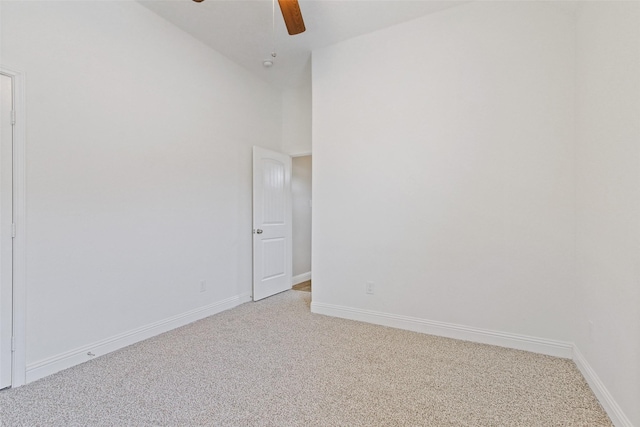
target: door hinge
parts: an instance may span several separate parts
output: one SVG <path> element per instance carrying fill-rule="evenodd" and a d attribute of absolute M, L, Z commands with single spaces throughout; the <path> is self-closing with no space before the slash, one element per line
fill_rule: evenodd
<path fill-rule="evenodd" d="M 15 238 L 16 236 L 16 224 L 14 223 L 12 223 L 12 238 Z"/>
<path fill-rule="evenodd" d="M 12 336 L 11 339 L 11 351 L 14 352 L 15 352 L 16 348 L 15 341 L 15 336 Z"/>
<path fill-rule="evenodd" d="M 16 121 L 16 112 L 15 110 L 11 110 L 11 124 L 14 125 L 15 125 Z"/>

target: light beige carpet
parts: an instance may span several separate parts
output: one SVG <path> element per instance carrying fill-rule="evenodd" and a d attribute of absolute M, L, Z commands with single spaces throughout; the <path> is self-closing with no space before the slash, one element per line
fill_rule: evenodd
<path fill-rule="evenodd" d="M 492 346 L 475 344 L 312 314 L 309 310 L 310 293 L 289 291 L 259 302 L 247 304 L 96 359 L 20 388 L 0 391 L 0 418 L 2 426 L 407 426 L 611 426 L 610 422 L 572 361 Z"/>

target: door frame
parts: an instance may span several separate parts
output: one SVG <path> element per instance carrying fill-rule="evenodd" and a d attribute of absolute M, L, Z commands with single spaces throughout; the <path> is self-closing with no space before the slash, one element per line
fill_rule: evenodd
<path fill-rule="evenodd" d="M 26 142 L 25 73 L 17 70 L 8 68 L 0 65 L 0 73 L 12 78 L 13 84 L 13 103 L 15 114 L 15 124 L 13 130 L 13 219 L 16 229 L 16 234 L 13 240 L 13 302 L 12 306 L 13 340 L 12 372 L 11 387 L 17 387 L 26 384 L 26 221 Z"/>

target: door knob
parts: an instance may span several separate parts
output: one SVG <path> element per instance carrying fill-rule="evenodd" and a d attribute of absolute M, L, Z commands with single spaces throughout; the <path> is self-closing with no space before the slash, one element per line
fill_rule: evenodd
<path fill-rule="evenodd" d="M 261 229 L 256 229 L 255 232 L 257 234 L 262 234 L 263 232 L 263 230 Z"/>

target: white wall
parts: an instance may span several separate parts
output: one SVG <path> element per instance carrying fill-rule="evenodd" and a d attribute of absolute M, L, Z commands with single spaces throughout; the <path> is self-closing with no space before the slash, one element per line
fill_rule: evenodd
<path fill-rule="evenodd" d="M 295 88 L 285 90 L 282 95 L 283 111 L 283 118 L 282 141 L 283 151 L 290 155 L 303 155 L 310 154 L 312 150 L 311 143 L 311 81 L 310 76 L 301 85 Z"/>
<path fill-rule="evenodd" d="M 579 349 L 633 425 L 640 426 L 640 152 L 640 2 L 585 2 L 578 13 L 577 38 L 577 267 L 581 313 L 576 322 L 575 340 Z"/>
<path fill-rule="evenodd" d="M 311 239 L 312 219 L 311 215 L 312 185 L 312 156 L 302 156 L 292 158 L 292 178 L 291 182 L 292 188 L 293 228 L 293 277 L 298 276 L 305 275 L 304 279 L 307 280 L 306 275 L 311 272 Z"/>
<path fill-rule="evenodd" d="M 75 349 L 230 298 L 246 299 L 251 289 L 251 145 L 280 149 L 282 117 L 281 94 L 135 2 L 2 2 L 2 65 L 26 72 L 27 142 L 27 364 L 32 367 Z M 200 280 L 207 280 L 207 291 L 200 293 Z"/>
<path fill-rule="evenodd" d="M 562 341 L 570 339 L 570 302 L 574 292 L 574 25 L 571 16 L 541 2 L 475 2 L 315 51 L 313 55 L 313 144 L 314 168 L 313 243 L 314 305 L 373 311 Z M 365 281 L 374 281 L 375 295 L 365 295 Z"/>

